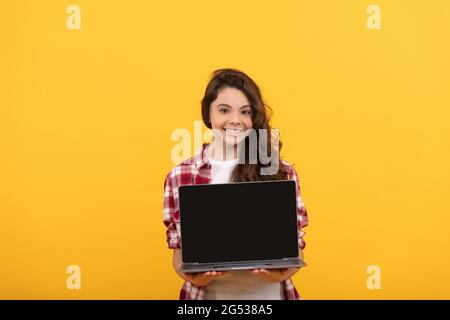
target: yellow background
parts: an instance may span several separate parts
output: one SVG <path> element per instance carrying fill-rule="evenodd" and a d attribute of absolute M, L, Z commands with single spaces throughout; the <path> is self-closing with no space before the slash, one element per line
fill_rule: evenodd
<path fill-rule="evenodd" d="M 163 184 L 165 175 L 174 166 L 169 155 L 176 142 L 170 140 L 173 130 L 184 127 L 193 133 L 194 120 L 201 120 L 200 104 L 210 73 L 217 68 L 235 67 L 249 74 L 260 86 L 267 103 L 274 109 L 273 126 L 279 128 L 284 146 L 281 156 L 296 165 L 311 225 L 306 230 L 306 259 L 309 265 L 293 278 L 304 299 L 339 299 L 450 298 L 450 199 L 449 195 L 450 131 L 450 1 L 411 1 L 189 1 L 11 1 L 3 3 L 0 15 L 0 298 L 45 299 L 176 299 L 182 282 L 173 271 L 162 219 Z M 81 290 L 66 289 L 66 267 L 73 264 L 81 266 Z M 67 9 L 72 3 L 81 6 L 81 30 L 66 29 Z M 366 8 L 373 3 L 381 7 L 381 30 L 368 30 Z M 381 290 L 369 290 L 366 285 L 368 265 L 381 267 Z"/>

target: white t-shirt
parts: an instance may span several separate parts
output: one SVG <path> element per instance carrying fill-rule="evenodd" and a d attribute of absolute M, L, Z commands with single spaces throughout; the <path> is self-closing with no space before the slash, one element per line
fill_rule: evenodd
<path fill-rule="evenodd" d="M 282 288 L 280 283 L 272 283 L 258 277 L 258 276 L 251 274 L 249 270 L 237 270 L 233 271 L 228 271 L 226 275 L 211 282 L 205 289 L 205 298 L 208 300 L 279 300 L 283 298 Z M 208 149 L 206 149 L 206 154 L 212 166 L 212 172 L 211 183 L 226 183 L 230 182 L 231 174 L 238 162 L 238 159 L 232 160 L 220 161 L 211 159 L 208 154 Z"/>

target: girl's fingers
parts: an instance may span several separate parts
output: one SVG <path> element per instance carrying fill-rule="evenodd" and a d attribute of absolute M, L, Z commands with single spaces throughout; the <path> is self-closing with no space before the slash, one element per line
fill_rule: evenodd
<path fill-rule="evenodd" d="M 273 273 L 281 273 L 283 274 L 287 272 L 288 270 L 287 268 L 284 268 L 280 269 L 260 269 L 262 273 L 268 274 Z"/>
<path fill-rule="evenodd" d="M 259 275 L 263 273 L 263 272 L 261 271 L 265 269 L 255 269 L 251 271 L 253 274 Z"/>
<path fill-rule="evenodd" d="M 186 273 L 186 277 L 187 277 L 189 281 L 193 281 L 191 280 L 193 279 L 195 275 L 194 274 Z"/>
<path fill-rule="evenodd" d="M 223 274 L 225 272 L 215 271 L 208 271 L 204 273 L 204 276 L 219 276 Z"/>

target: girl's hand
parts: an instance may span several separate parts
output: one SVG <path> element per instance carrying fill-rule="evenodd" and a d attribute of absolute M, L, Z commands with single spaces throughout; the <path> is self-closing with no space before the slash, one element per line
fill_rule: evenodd
<path fill-rule="evenodd" d="M 197 286 L 205 286 L 212 282 L 214 280 L 218 278 L 223 277 L 226 273 L 227 272 L 211 271 L 207 271 L 209 272 L 197 273 L 190 273 L 185 274 L 188 279 L 188 281 L 192 283 Z"/>
<path fill-rule="evenodd" d="M 276 283 L 281 282 L 289 278 L 291 273 L 288 268 L 284 268 L 282 269 L 255 269 L 251 271 L 251 273 L 264 279 L 270 282 Z"/>

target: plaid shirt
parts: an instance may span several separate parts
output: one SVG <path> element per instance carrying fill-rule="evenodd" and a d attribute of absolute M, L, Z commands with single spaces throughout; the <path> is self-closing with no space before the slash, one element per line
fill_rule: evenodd
<path fill-rule="evenodd" d="M 181 248 L 181 244 L 178 196 L 178 187 L 182 185 L 199 184 L 209 184 L 211 180 L 211 165 L 205 153 L 205 149 L 208 144 L 202 144 L 202 149 L 192 157 L 182 162 L 173 168 L 168 174 L 165 179 L 164 188 L 164 198 L 163 221 L 167 228 L 166 235 L 167 244 L 170 249 Z M 299 180 L 296 171 L 293 166 L 284 161 L 281 162 L 288 167 L 289 175 L 289 179 L 295 180 L 297 185 L 297 210 L 299 237 L 298 242 L 301 249 L 305 249 L 304 232 L 300 229 L 308 225 L 308 216 L 301 197 Z M 205 287 L 196 286 L 190 282 L 186 281 L 182 288 L 179 296 L 180 300 L 201 300 L 205 299 Z M 301 299 L 291 279 L 282 282 L 283 293 L 286 300 L 299 300 Z"/>

